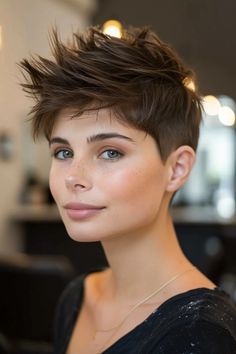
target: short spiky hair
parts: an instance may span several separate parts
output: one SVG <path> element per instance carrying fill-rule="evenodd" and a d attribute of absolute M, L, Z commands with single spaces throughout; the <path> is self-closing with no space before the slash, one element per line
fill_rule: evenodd
<path fill-rule="evenodd" d="M 121 39 L 106 35 L 97 27 L 90 27 L 84 34 L 74 33 L 70 44 L 66 45 L 60 40 L 58 33 L 54 30 L 51 37 L 51 44 L 54 60 L 49 60 L 39 56 L 24 60 L 20 63 L 26 81 L 22 85 L 25 91 L 34 97 L 36 103 L 31 112 L 33 116 L 33 134 L 36 138 L 41 132 L 49 139 L 57 115 L 64 108 L 74 108 L 78 111 L 78 115 L 89 109 L 96 109 L 109 106 L 118 118 L 137 128 L 145 131 L 154 137 L 164 162 L 172 150 L 182 145 L 188 145 L 196 149 L 197 147 L 201 117 L 201 104 L 199 95 L 187 87 L 186 82 L 193 77 L 193 72 L 186 67 L 172 48 L 160 40 L 154 32 L 147 28 L 130 28 L 124 31 Z"/>

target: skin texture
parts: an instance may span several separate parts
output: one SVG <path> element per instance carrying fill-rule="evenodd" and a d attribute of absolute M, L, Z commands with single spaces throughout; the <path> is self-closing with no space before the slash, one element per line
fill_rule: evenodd
<path fill-rule="evenodd" d="M 91 113 L 84 117 L 71 120 L 66 116 L 60 116 L 53 130 L 52 137 L 62 137 L 67 140 L 69 144 L 51 143 L 52 153 L 57 152 L 57 156 L 53 158 L 50 176 L 50 184 L 53 196 L 57 202 L 61 215 L 70 236 L 74 239 L 80 241 L 93 241 L 110 239 L 116 237 L 131 237 L 140 233 L 144 234 L 148 228 L 155 224 L 168 181 L 169 169 L 162 163 L 153 138 L 144 132 L 123 125 L 116 120 L 111 120 L 108 112 L 102 112 L 97 119 L 97 115 Z M 69 202 L 81 202 L 106 207 L 99 214 L 78 222 L 71 219 L 63 206 Z M 132 141 L 118 137 L 95 142 L 87 143 L 87 138 L 100 133 L 109 133 L 116 132 L 132 139 Z M 68 152 L 74 157 L 63 157 Z M 63 151 L 58 153 L 59 149 L 66 149 L 63 156 Z"/>
<path fill-rule="evenodd" d="M 176 237 L 168 209 L 169 203 L 173 192 L 180 188 L 187 178 L 194 162 L 195 154 L 189 146 L 182 146 L 172 153 L 164 164 L 160 157 L 155 140 L 149 135 L 117 120 L 110 110 L 104 110 L 88 112 L 79 117 L 71 119 L 74 110 L 64 110 L 58 116 L 51 136 L 50 145 L 52 160 L 50 175 L 50 188 L 68 233 L 73 240 L 80 241 L 101 241 L 109 263 L 113 272 L 113 289 L 118 297 L 119 289 L 125 297 L 129 295 L 130 281 L 127 270 L 135 267 L 129 276 L 135 279 L 140 261 L 139 281 L 142 274 L 145 278 L 145 269 L 150 272 L 150 267 L 156 270 L 158 259 L 162 264 L 167 261 L 175 267 L 183 255 L 177 244 Z M 65 208 L 66 203 L 81 202 L 105 208 L 93 216 L 79 220 L 72 219 Z M 88 142 L 96 134 L 117 133 L 127 138 L 113 138 Z M 58 142 L 58 138 L 67 141 Z M 133 286 L 132 293 L 137 291 Z"/>
<path fill-rule="evenodd" d="M 76 323 L 67 353 L 86 353 L 97 353 L 105 343 L 107 347 L 144 320 L 157 306 L 175 294 L 201 286 L 215 287 L 210 281 L 196 269 L 186 274 L 171 284 L 144 306 L 139 307 L 127 320 L 110 340 L 110 333 L 99 332 L 94 339 L 93 334 L 98 328 L 110 328 L 121 321 L 133 305 L 147 296 L 175 275 L 193 267 L 184 255 L 178 243 L 169 210 L 169 203 L 174 192 L 178 190 L 187 180 L 195 159 L 195 152 L 188 146 L 181 146 L 171 153 L 164 165 L 161 160 L 155 140 L 148 134 L 118 121 L 109 109 L 96 112 L 88 112 L 79 117 L 71 119 L 73 110 L 63 110 L 58 117 L 51 135 L 50 146 L 52 161 L 50 175 L 50 188 L 68 233 L 73 240 L 86 242 L 93 241 L 101 241 L 110 266 L 106 271 L 89 275 L 85 281 L 85 297 L 80 316 Z M 71 216 L 65 208 L 66 204 L 72 202 L 91 204 L 105 208 L 94 214 L 79 220 Z M 93 139 L 98 134 L 109 134 L 118 134 L 124 136 L 102 139 Z"/>

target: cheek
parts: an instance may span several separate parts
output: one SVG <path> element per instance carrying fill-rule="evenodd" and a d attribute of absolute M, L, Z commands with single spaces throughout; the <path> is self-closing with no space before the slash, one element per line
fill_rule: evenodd
<path fill-rule="evenodd" d="M 143 205 L 147 203 L 151 204 L 152 202 L 157 203 L 162 196 L 164 192 L 165 184 L 164 173 L 156 169 L 150 168 L 150 166 L 142 166 L 142 168 L 125 168 L 117 172 L 110 177 L 110 182 L 106 185 L 109 186 L 109 194 L 115 201 L 120 202 L 125 202 L 124 207 L 128 207 L 135 208 L 136 206 Z"/>

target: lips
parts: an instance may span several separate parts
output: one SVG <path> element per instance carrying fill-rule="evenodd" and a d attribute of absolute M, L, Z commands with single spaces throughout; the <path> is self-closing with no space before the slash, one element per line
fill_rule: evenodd
<path fill-rule="evenodd" d="M 106 207 L 101 207 L 89 204 L 79 203 L 67 203 L 64 207 L 69 218 L 76 221 L 80 221 L 87 218 L 94 216 L 101 212 Z"/>
<path fill-rule="evenodd" d="M 67 203 L 67 205 L 66 203 L 64 207 L 65 209 L 78 210 L 91 210 L 102 209 L 105 207 L 101 207 L 89 204 L 81 203 Z"/>

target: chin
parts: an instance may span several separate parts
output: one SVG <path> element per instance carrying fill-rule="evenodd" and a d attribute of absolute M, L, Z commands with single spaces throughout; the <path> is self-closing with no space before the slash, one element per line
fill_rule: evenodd
<path fill-rule="evenodd" d="M 84 236 L 82 237 L 81 235 L 75 234 L 69 234 L 68 232 L 68 234 L 73 241 L 80 242 L 98 242 L 101 240 L 96 237 L 88 236 L 89 237 Z"/>
<path fill-rule="evenodd" d="M 96 232 L 91 232 L 87 231 L 87 232 L 80 230 L 78 230 L 78 227 L 76 228 L 71 227 L 71 225 L 67 227 L 66 223 L 65 226 L 65 227 L 68 234 L 71 239 L 77 242 L 96 242 L 100 241 L 100 239 L 96 234 Z"/>
<path fill-rule="evenodd" d="M 100 239 L 104 236 L 100 234 L 99 235 L 98 230 L 101 230 L 101 227 L 89 219 L 88 220 L 78 221 L 69 219 L 66 214 L 62 211 L 61 210 L 60 214 L 67 233 L 72 240 L 79 242 L 95 242 L 100 241 Z"/>

